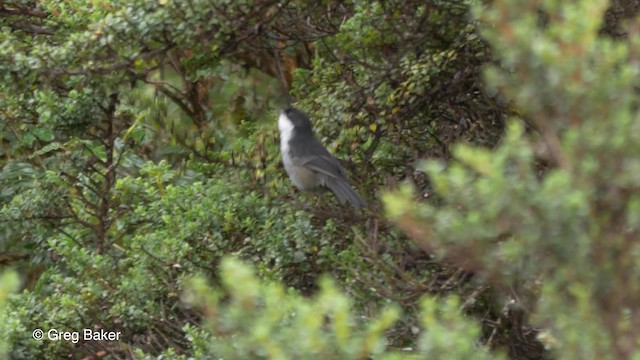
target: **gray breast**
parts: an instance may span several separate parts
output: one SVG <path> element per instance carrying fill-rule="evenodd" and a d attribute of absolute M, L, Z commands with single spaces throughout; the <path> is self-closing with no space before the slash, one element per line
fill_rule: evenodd
<path fill-rule="evenodd" d="M 320 185 L 320 179 L 316 173 L 304 167 L 294 165 L 292 161 L 288 150 L 282 154 L 282 160 L 286 171 L 294 185 L 299 189 L 303 191 L 308 191 L 313 189 Z"/>

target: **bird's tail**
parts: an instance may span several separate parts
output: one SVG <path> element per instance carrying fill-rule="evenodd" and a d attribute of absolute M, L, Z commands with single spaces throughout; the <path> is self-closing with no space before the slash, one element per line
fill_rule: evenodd
<path fill-rule="evenodd" d="M 347 181 L 340 179 L 332 179 L 325 184 L 335 195 L 341 204 L 347 203 L 351 204 L 354 208 L 362 208 L 365 204 L 358 194 L 351 188 Z"/>

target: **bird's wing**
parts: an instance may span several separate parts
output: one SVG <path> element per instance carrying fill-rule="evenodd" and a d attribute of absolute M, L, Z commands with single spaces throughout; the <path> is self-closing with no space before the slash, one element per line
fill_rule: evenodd
<path fill-rule="evenodd" d="M 299 140 L 299 143 L 292 143 L 290 147 L 290 152 L 293 164 L 293 165 L 303 167 L 318 173 L 324 174 L 332 178 L 346 179 L 346 176 L 337 159 L 318 141 L 314 138 L 306 138 L 308 139 Z"/>
<path fill-rule="evenodd" d="M 342 168 L 337 160 L 329 154 L 324 156 L 312 156 L 300 159 L 300 164 L 305 167 L 313 171 L 324 174 L 332 178 L 345 179 L 346 177 Z"/>

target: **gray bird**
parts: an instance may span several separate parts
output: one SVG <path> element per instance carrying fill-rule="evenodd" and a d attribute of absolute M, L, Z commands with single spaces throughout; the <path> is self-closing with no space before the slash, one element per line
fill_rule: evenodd
<path fill-rule="evenodd" d="M 323 187 L 330 189 L 341 204 L 348 203 L 357 209 L 365 205 L 360 197 L 350 186 L 344 171 L 335 157 L 331 155 L 325 147 L 315 138 L 311 122 L 303 112 L 294 108 L 289 108 L 280 112 L 278 123 L 281 139 L 281 149 L 282 161 L 286 171 L 294 185 L 301 191 L 311 191 Z"/>

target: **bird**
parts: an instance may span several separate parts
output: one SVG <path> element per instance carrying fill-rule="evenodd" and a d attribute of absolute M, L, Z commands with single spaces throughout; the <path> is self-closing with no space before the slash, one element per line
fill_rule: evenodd
<path fill-rule="evenodd" d="M 283 166 L 292 182 L 300 191 L 312 191 L 324 188 L 330 189 L 341 204 L 347 203 L 356 208 L 362 208 L 365 204 L 359 195 L 350 186 L 346 175 L 338 160 L 316 139 L 310 119 L 305 113 L 298 109 L 292 107 L 279 111 L 278 126 L 280 133 L 280 147 Z"/>

